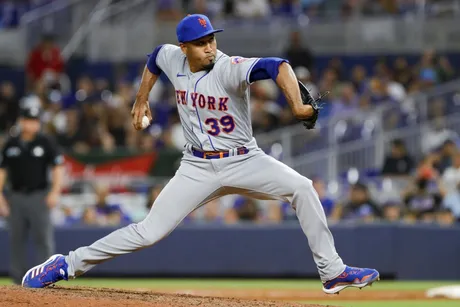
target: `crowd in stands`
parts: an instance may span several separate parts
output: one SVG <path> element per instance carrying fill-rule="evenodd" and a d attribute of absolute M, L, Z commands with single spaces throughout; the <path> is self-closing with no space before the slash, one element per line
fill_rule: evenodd
<path fill-rule="evenodd" d="M 0 0 L 0 29 L 5 28 L 15 28 L 20 24 L 20 20 L 23 15 L 29 11 L 55 1 L 56 0 Z"/>
<path fill-rule="evenodd" d="M 449 0 L 435 0 L 429 1 L 407 0 L 286 0 L 167 0 L 161 0 L 159 7 L 159 16 L 166 19 L 177 18 L 185 13 L 196 12 L 203 13 L 215 18 L 219 18 L 264 19 L 270 17 L 291 17 L 306 16 L 312 21 L 334 18 L 346 19 L 357 15 L 364 16 L 380 16 L 391 15 L 396 16 L 415 15 L 421 13 L 426 16 L 437 16 L 458 13 L 460 8 L 456 6 L 455 1 Z"/>
<path fill-rule="evenodd" d="M 155 86 L 150 95 L 150 102 L 155 118 L 154 124 L 142 133 L 136 132 L 130 123 L 130 111 L 140 80 L 143 64 L 139 64 L 139 73 L 133 77 L 121 75 L 111 84 L 107 79 L 99 79 L 84 75 L 79 77 L 73 87 L 65 73 L 65 64 L 60 55 L 60 50 L 53 42 L 52 36 L 45 36 L 42 42 L 31 51 L 26 66 L 26 94 L 22 97 L 17 96 L 21 89 L 15 88 L 13 84 L 7 81 L 0 83 L 0 118 L 2 118 L 0 129 L 4 134 L 14 125 L 18 112 L 18 104 L 36 104 L 43 109 L 44 130 L 56 136 L 60 145 L 67 150 L 83 153 L 93 150 L 112 151 L 122 147 L 132 150 L 153 150 L 161 148 L 174 148 L 182 151 L 184 141 L 181 127 L 175 108 L 176 103 L 174 91 L 168 80 L 162 78 Z M 315 93 L 329 92 L 325 99 L 324 107 L 320 114 L 320 121 L 328 121 L 338 116 L 359 115 L 363 118 L 371 118 L 372 112 L 382 106 L 393 105 L 402 110 L 412 102 L 407 96 L 454 79 L 458 74 L 447 58 L 430 50 L 426 51 L 415 65 L 409 65 L 405 57 L 399 57 L 392 61 L 382 58 L 370 72 L 363 65 L 356 65 L 349 71 L 344 69 L 339 58 L 331 59 L 327 68 L 321 71 L 316 70 L 313 53 L 302 43 L 298 32 L 293 31 L 291 37 L 291 42 L 282 56 L 290 61 L 298 78 L 302 81 Z M 251 102 L 253 127 L 255 135 L 285 126 L 297 123 L 283 95 L 272 79 L 253 83 L 251 90 Z M 440 110 L 429 112 L 441 117 L 452 111 L 445 106 L 448 102 L 440 100 L 431 105 Z M 395 121 L 393 128 L 399 123 Z"/>
<path fill-rule="evenodd" d="M 281 16 L 290 18 L 300 16 L 307 16 L 311 21 L 335 18 L 347 19 L 357 15 L 363 16 L 412 15 L 421 13 L 426 16 L 442 16 L 460 13 L 460 8 L 455 0 L 432 0 L 428 1 L 410 0 L 283 0 L 158 0 L 158 16 L 167 20 L 179 18 L 185 14 L 194 12 L 207 14 L 213 18 L 224 18 L 261 19 Z M 1 0 L 0 5 L 0 28 L 13 28 L 18 26 L 22 16 L 30 10 L 58 0 Z"/>
<path fill-rule="evenodd" d="M 311 178 L 320 199 L 322 206 L 330 224 L 340 223 L 371 223 L 375 222 L 411 224 L 420 223 L 445 226 L 460 225 L 460 149 L 454 142 L 449 140 L 419 162 L 406 150 L 405 145 L 401 140 L 395 139 L 382 164 L 381 171 L 378 178 L 379 184 L 387 187 L 376 187 L 372 179 L 362 179 L 341 183 L 341 189 L 332 187 L 338 183 L 325 182 L 319 175 Z M 109 194 L 108 186 L 94 181 L 87 192 L 66 196 L 67 200 L 54 214 L 54 222 L 60 226 L 111 226 L 140 221 L 146 216 L 166 183 L 152 184 L 146 193 L 141 195 L 127 192 Z M 196 210 L 184 220 L 182 224 L 196 224 L 209 223 L 223 225 L 230 225 L 238 223 L 274 224 L 297 221 L 296 214 L 288 202 L 259 200 L 239 195 L 228 195 L 212 201 Z"/>
<path fill-rule="evenodd" d="M 149 100 L 154 116 L 154 124 L 141 133 L 134 130 L 131 124 L 130 112 L 140 80 L 142 64 L 136 77 L 118 76 L 114 83 L 88 75 L 80 76 L 73 85 L 66 74 L 66 64 L 51 36 L 45 36 L 42 42 L 31 51 L 27 60 L 25 96 L 18 96 L 23 91 L 7 81 L 0 83 L 0 136 L 5 137 L 15 126 L 20 104 L 41 106 L 43 129 L 56 137 L 58 144 L 66 151 L 85 153 L 95 150 L 111 153 L 118 149 L 149 152 L 164 148 L 182 150 L 184 142 L 181 126 L 176 111 L 174 90 L 166 79 L 161 78 L 150 94 Z M 340 193 L 331 188 L 333 184 L 314 177 L 314 185 L 320 197 L 326 214 L 331 223 L 339 221 L 360 221 L 365 222 L 378 220 L 411 222 L 420 221 L 429 223 L 452 224 L 460 219 L 460 156 L 458 148 L 458 134 L 443 127 L 442 117 L 449 113 L 448 102 L 441 99 L 431 103 L 430 115 L 440 127 L 426 133 L 421 154 L 408 152 L 402 140 L 394 140 L 389 154 L 382 163 L 381 177 L 387 182 L 399 182 L 400 191 L 393 191 L 394 199 L 380 199 L 369 180 L 348 182 Z M 356 65 L 351 70 L 345 69 L 339 57 L 331 59 L 328 66 L 321 71 L 317 69 L 312 51 L 302 42 L 298 31 L 291 34 L 289 46 L 281 56 L 289 59 L 297 76 L 316 94 L 329 92 L 319 122 L 327 122 L 339 117 L 360 114 L 367 118 L 382 106 L 393 105 L 406 110 L 413 101 L 407 98 L 411 95 L 457 78 L 458 72 L 446 57 L 432 50 L 426 50 L 412 66 L 404 56 L 392 60 L 382 57 L 371 71 L 363 65 Z M 122 224 L 142 220 L 163 186 L 153 186 L 145 199 L 145 204 L 129 209 L 109 195 L 108 187 L 95 185 L 94 197 L 77 210 L 71 206 L 61 206 L 54 219 L 58 225 L 89 225 L 98 226 Z M 259 201 L 241 196 L 226 196 L 195 211 L 183 223 L 208 222 L 231 224 L 242 220 L 260 223 L 276 223 L 296 219 L 294 211 L 288 203 L 276 201 Z M 251 88 L 251 106 L 254 134 L 258 134 L 296 123 L 283 96 L 271 79 L 254 83 Z M 274 12 L 288 11 L 298 6 L 307 11 L 316 10 L 326 5 L 325 1 L 232 1 L 232 6 L 226 1 L 182 1 L 181 5 L 198 11 L 223 5 L 231 14 L 238 15 L 238 5 L 269 5 Z M 404 3 L 408 5 L 416 1 L 364 1 L 364 7 L 370 12 L 388 12 L 391 3 Z M 158 1 L 165 12 L 174 7 L 175 1 Z M 356 1 L 340 1 L 351 6 Z"/>

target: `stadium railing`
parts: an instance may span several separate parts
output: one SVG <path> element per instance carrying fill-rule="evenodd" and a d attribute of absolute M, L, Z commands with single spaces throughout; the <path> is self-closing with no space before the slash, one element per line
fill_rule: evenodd
<path fill-rule="evenodd" d="M 22 32 L 25 50 L 29 50 L 35 46 L 39 41 L 42 34 L 52 33 L 55 37 L 57 43 L 61 46 L 65 45 L 74 32 L 85 22 L 88 15 L 99 1 L 83 0 L 57 0 L 26 13 L 20 18 L 20 26 L 17 30 Z"/>
<path fill-rule="evenodd" d="M 219 48 L 230 54 L 246 56 L 270 56 L 282 54 L 288 43 L 289 33 L 294 29 L 300 29 L 303 41 L 307 42 L 315 54 L 344 54 L 357 53 L 362 54 L 387 53 L 412 53 L 429 48 L 447 52 L 460 49 L 460 40 L 456 39 L 460 34 L 457 15 L 433 18 L 417 14 L 412 16 L 364 16 L 358 15 L 345 20 L 339 18 L 315 20 L 307 18 L 285 18 L 277 16 L 271 16 L 261 20 L 217 19 L 213 22 L 215 27 L 224 27 L 225 31 L 219 37 Z M 106 12 L 97 26 L 91 27 L 86 40 L 81 40 L 77 50 L 83 55 L 87 55 L 90 61 L 116 61 L 145 60 L 145 53 L 151 51 L 152 47 L 161 43 L 176 43 L 175 29 L 177 20 L 164 21 L 155 17 L 156 9 L 155 1 L 125 1 L 114 2 Z M 61 47 L 65 46 L 77 30 L 84 24 L 90 22 L 89 14 L 100 1 L 82 0 L 62 1 L 58 0 L 51 5 L 46 5 L 38 11 L 32 11 L 22 18 L 20 28 L 7 31 L 0 31 L 0 43 L 5 33 L 9 33 L 9 41 L 22 42 L 29 49 L 38 41 L 40 32 L 53 31 L 60 40 Z M 11 52 L 9 57 L 14 57 L 16 63 L 23 61 L 23 56 Z"/>
<path fill-rule="evenodd" d="M 432 120 L 431 115 L 431 109 L 436 101 L 442 101 L 444 109 L 444 127 L 453 131 L 460 131 L 460 79 L 433 88 L 427 91 L 408 96 L 403 103 L 387 105 L 375 110 L 370 114 L 359 114 L 355 116 L 335 117 L 324 123 L 314 130 L 308 131 L 301 125 L 296 125 L 283 128 L 268 133 L 256 135 L 257 142 L 262 149 L 294 168 L 305 175 L 320 174 L 327 175 L 327 179 L 334 180 L 341 174 L 351 168 L 366 170 L 380 169 L 385 153 L 394 138 L 402 139 L 406 144 L 408 151 L 414 155 L 418 156 L 426 151 L 423 136 L 426 131 L 435 125 L 439 125 L 442 120 Z M 388 127 L 392 116 L 397 118 L 397 127 Z"/>

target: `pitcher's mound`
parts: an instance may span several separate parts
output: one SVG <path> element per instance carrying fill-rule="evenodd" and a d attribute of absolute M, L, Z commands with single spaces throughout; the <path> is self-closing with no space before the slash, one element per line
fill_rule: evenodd
<path fill-rule="evenodd" d="M 113 307 L 130 306 L 141 307 L 145 306 L 164 307 L 188 307 L 192 306 L 207 307 L 247 307 L 251 306 L 263 307 L 267 306 L 274 307 L 332 307 L 334 306 L 299 304 L 290 302 L 279 302 L 259 300 L 249 300 L 233 298 L 208 297 L 174 294 L 156 293 L 149 291 L 136 291 L 100 288 L 72 287 L 61 287 L 57 286 L 52 288 L 38 289 L 27 289 L 17 286 L 4 286 L 0 288 L 0 306 L 6 306 L 10 307 L 21 306 L 37 307 L 48 306 L 71 307 L 97 307 L 108 306 Z"/>

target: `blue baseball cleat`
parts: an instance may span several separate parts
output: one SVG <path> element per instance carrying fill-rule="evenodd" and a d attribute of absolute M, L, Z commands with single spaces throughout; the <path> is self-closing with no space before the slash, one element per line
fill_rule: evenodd
<path fill-rule="evenodd" d="M 373 269 L 363 268 L 359 268 L 351 267 L 347 266 L 344 272 L 337 277 L 323 284 L 323 291 L 328 294 L 338 294 L 342 290 L 348 287 L 354 287 L 361 288 L 372 285 L 372 283 L 380 279 L 378 270 Z"/>
<path fill-rule="evenodd" d="M 48 260 L 41 264 L 34 267 L 27 271 L 22 280 L 22 286 L 28 288 L 43 288 L 53 284 L 61 280 L 68 280 L 68 274 L 67 270 L 68 266 L 63 255 L 59 254 L 51 256 Z"/>

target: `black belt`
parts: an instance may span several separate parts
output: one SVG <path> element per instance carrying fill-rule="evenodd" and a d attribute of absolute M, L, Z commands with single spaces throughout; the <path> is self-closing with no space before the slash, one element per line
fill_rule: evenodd
<path fill-rule="evenodd" d="M 227 157 L 231 156 L 230 155 L 230 151 L 203 151 L 192 148 L 191 150 L 193 155 L 196 157 L 207 159 L 219 159 Z M 240 147 L 236 149 L 236 155 L 243 155 L 248 153 L 249 151 L 250 150 L 245 147 Z"/>

